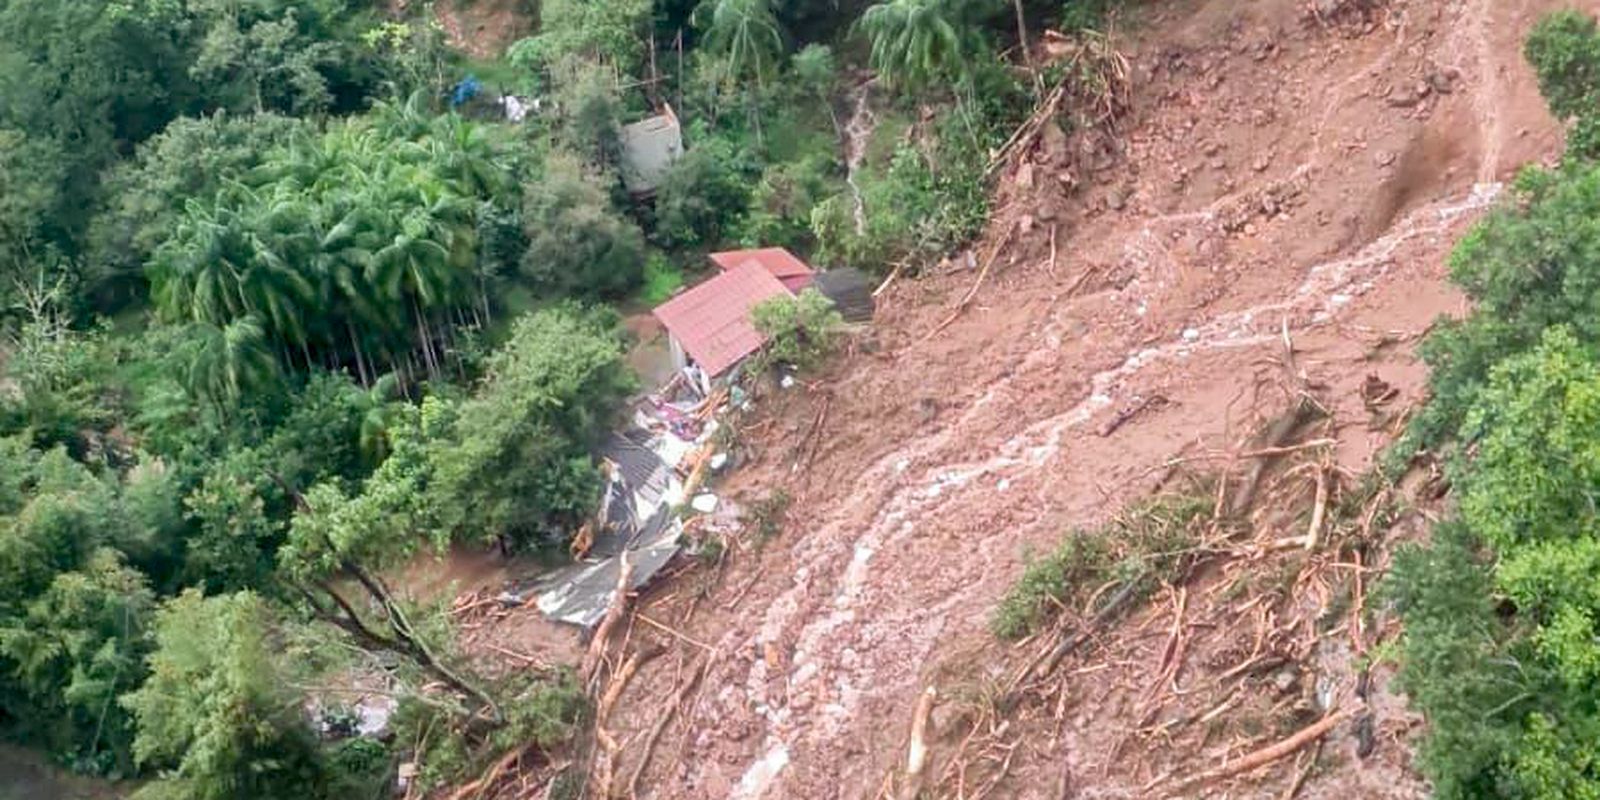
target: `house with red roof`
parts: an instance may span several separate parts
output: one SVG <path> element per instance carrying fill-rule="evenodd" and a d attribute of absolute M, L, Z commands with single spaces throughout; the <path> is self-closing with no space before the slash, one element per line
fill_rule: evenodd
<path fill-rule="evenodd" d="M 653 315 L 667 328 L 674 362 L 680 369 L 691 360 L 712 377 L 719 375 L 762 347 L 766 340 L 751 321 L 751 310 L 765 300 L 779 296 L 793 296 L 812 284 L 816 272 L 786 249 L 773 247 L 712 253 L 709 258 L 719 271 L 714 277 L 687 290 L 655 309 Z"/>
<path fill-rule="evenodd" d="M 759 264 L 787 287 L 793 293 L 797 294 L 812 284 L 816 273 L 811 267 L 784 248 L 778 247 L 726 251 L 713 253 L 708 257 L 720 270 L 727 271 L 751 261 Z"/>

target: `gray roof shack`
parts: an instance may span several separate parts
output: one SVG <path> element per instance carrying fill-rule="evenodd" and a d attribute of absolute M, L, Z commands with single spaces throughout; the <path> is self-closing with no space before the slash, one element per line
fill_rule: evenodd
<path fill-rule="evenodd" d="M 672 166 L 684 151 L 680 123 L 670 105 L 664 104 L 661 114 L 622 127 L 620 135 L 622 148 L 621 174 L 625 188 L 632 194 L 639 196 L 651 195 L 655 192 Z"/>
<path fill-rule="evenodd" d="M 852 323 L 871 322 L 875 308 L 873 294 L 874 287 L 871 278 L 860 270 L 853 268 L 840 268 L 816 273 L 810 286 L 830 299 L 846 321 Z"/>

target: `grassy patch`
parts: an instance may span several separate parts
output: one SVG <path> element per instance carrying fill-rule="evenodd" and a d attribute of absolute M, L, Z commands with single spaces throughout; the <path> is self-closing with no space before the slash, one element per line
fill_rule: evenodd
<path fill-rule="evenodd" d="M 784 490 L 779 488 L 763 499 L 752 502 L 742 520 L 753 533 L 755 541 L 758 545 L 764 544 L 781 533 L 784 519 L 791 503 L 791 496 Z"/>
<path fill-rule="evenodd" d="M 1200 492 L 1162 495 L 1133 506 L 1117 518 L 1096 529 L 1073 531 L 1052 551 L 1032 561 L 995 610 L 990 621 L 991 630 L 997 637 L 1014 641 L 1039 630 L 1065 610 L 1083 609 L 1091 615 L 1097 609 L 1083 607 L 1093 603 L 1103 603 L 1116 593 L 1107 587 L 1134 585 L 1136 596 L 1147 593 L 1163 582 L 1177 579 L 1201 537 L 1202 529 L 1211 522 L 1213 500 L 1207 493 Z"/>
<path fill-rule="evenodd" d="M 644 270 L 643 286 L 640 291 L 640 298 L 646 305 L 654 307 L 672 297 L 675 292 L 685 284 L 684 272 L 662 256 L 656 253 L 647 261 Z"/>

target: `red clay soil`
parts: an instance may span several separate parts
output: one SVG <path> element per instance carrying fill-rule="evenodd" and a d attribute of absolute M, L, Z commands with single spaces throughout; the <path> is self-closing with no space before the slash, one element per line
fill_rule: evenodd
<path fill-rule="evenodd" d="M 1102 521 L 1155 486 L 1168 459 L 1206 447 L 1230 447 L 1286 402 L 1273 381 L 1286 324 L 1306 374 L 1334 402 L 1340 465 L 1360 471 L 1390 434 L 1373 429 L 1359 391 L 1370 374 L 1397 388 L 1396 409 L 1418 400 L 1425 375 L 1412 346 L 1437 316 L 1462 312 L 1463 300 L 1446 282 L 1445 254 L 1519 165 L 1559 153 L 1560 130 L 1547 114 L 1521 56 L 1521 37 L 1551 1 L 1393 2 L 1365 12 L 1335 0 L 1191 0 L 1144 7 L 1124 47 L 1134 67 L 1134 109 L 1101 152 L 1070 152 L 1082 144 L 1048 136 L 1028 166 L 1007 175 L 993 232 L 972 249 L 979 260 L 1008 225 L 1021 227 L 965 315 L 925 341 L 974 282 L 970 267 L 897 283 L 882 297 L 874 335 L 818 382 L 765 400 L 767 423 L 747 435 L 755 454 L 722 491 L 747 500 L 784 487 L 795 499 L 782 534 L 761 548 L 741 548 L 685 621 L 686 578 L 657 588 L 644 611 L 678 629 L 681 653 L 656 659 L 634 678 L 610 722 L 626 775 L 677 683 L 706 648 L 714 655 L 689 712 L 672 719 L 640 784 L 640 796 L 667 798 L 853 798 L 874 796 L 902 763 L 918 693 L 957 657 L 979 667 L 1016 658 L 985 629 L 989 613 L 1033 552 L 1049 547 L 1070 527 Z M 1034 763 L 1070 762 L 1081 775 L 1075 797 L 1135 797 L 1149 770 L 1116 762 L 1118 730 L 1082 729 L 1028 744 Z M 1425 794 L 1398 748 L 1367 773 L 1307 781 L 1299 796 L 1417 797 Z M 992 797 L 1057 797 L 1056 783 L 1020 769 Z M 1379 731 L 1408 727 L 1402 703 L 1380 707 Z M 1157 394 L 1165 399 L 1103 437 L 1116 415 Z M 806 434 L 826 408 L 814 454 Z M 1050 264 L 1050 229 L 1055 228 L 1059 254 Z"/>
<path fill-rule="evenodd" d="M 434 0 L 433 7 L 434 15 L 450 46 L 476 58 L 493 58 L 502 55 L 509 45 L 530 34 L 532 29 L 532 16 L 529 12 L 530 0 Z M 404 14 L 413 6 L 419 4 L 423 0 L 390 0 L 389 7 L 394 14 Z"/>

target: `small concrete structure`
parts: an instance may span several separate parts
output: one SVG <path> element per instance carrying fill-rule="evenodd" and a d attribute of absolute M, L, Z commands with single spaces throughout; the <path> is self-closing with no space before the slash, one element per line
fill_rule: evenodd
<path fill-rule="evenodd" d="M 622 149 L 620 173 L 625 187 L 630 194 L 642 197 L 653 195 L 674 163 L 684 152 L 680 123 L 670 105 L 664 104 L 662 114 L 621 127 L 620 136 Z"/>

